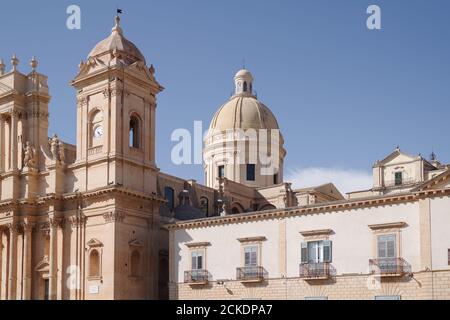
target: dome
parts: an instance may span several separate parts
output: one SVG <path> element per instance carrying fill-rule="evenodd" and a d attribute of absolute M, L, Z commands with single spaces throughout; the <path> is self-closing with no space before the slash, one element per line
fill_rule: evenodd
<path fill-rule="evenodd" d="M 132 42 L 128 40 L 123 36 L 123 32 L 119 25 L 120 21 L 120 17 L 116 15 L 115 19 L 116 23 L 112 30 L 111 35 L 105 39 L 99 42 L 91 51 L 87 57 L 97 57 L 103 55 L 112 53 L 115 51 L 122 54 L 126 55 L 128 59 L 131 59 L 131 62 L 139 61 L 143 61 L 145 64 L 145 59 L 143 55 L 140 51 Z"/>
<path fill-rule="evenodd" d="M 210 125 L 210 129 L 224 130 L 231 129 L 279 129 L 277 121 L 275 117 L 268 107 L 267 107 L 259 101 L 254 96 L 242 95 L 235 95 L 218 110 L 214 116 Z"/>

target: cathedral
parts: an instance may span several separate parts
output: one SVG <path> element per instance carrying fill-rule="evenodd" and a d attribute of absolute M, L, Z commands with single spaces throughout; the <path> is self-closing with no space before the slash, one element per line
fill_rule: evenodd
<path fill-rule="evenodd" d="M 19 59 L 13 54 L 10 71 L 0 59 L 0 300 L 31 299 L 47 300 L 150 299 L 206 298 L 199 295 L 198 284 L 206 286 L 211 297 L 230 298 L 222 290 L 225 280 L 200 277 L 206 269 L 206 263 L 224 277 L 232 277 L 221 269 L 228 265 L 220 254 L 211 262 L 207 262 L 205 248 L 210 246 L 218 236 L 235 243 L 239 232 L 238 243 L 259 245 L 272 237 L 271 232 L 287 234 L 286 225 L 280 218 L 294 208 L 319 213 L 323 210 L 336 210 L 342 205 L 351 208 L 353 202 L 372 203 L 368 199 L 386 199 L 424 190 L 447 181 L 449 166 L 439 163 L 435 157 L 431 160 L 405 154 L 399 148 L 383 160 L 374 164 L 374 188 L 342 195 L 332 183 L 295 190 L 282 178 L 285 155 L 284 140 L 274 113 L 256 97 L 252 73 L 243 68 L 234 75 L 235 92 L 215 113 L 204 141 L 204 184 L 169 175 L 160 171 L 155 160 L 156 113 L 157 95 L 165 88 L 156 80 L 155 69 L 135 45 L 126 38 L 120 24 L 120 19 L 117 15 L 111 34 L 97 44 L 80 64 L 78 73 L 71 82 L 76 92 L 76 144 L 72 145 L 48 134 L 50 93 L 46 76 L 38 71 L 38 60 L 32 57 L 30 73 L 19 72 Z M 286 263 L 278 259 L 286 256 L 286 243 L 268 248 L 273 257 L 269 264 L 280 264 L 277 278 L 286 277 Z M 243 248 L 243 263 L 251 265 L 249 276 L 260 266 L 261 247 Z M 304 231 L 307 237 L 328 236 L 335 232 L 325 227 L 314 227 L 312 231 Z M 404 228 L 403 221 L 384 225 L 374 224 L 374 230 Z M 247 284 L 236 286 L 240 298 L 250 298 Z M 260 226 L 261 221 L 279 216 L 280 222 L 272 226 Z M 218 247 L 226 251 L 230 246 L 217 240 Z M 240 233 L 244 221 L 255 222 Z M 424 257 L 424 267 L 431 265 Z M 438 194 L 448 198 L 447 191 Z M 188 278 L 180 279 L 186 270 Z"/>
<path fill-rule="evenodd" d="M 117 15 L 110 35 L 95 46 L 84 61 L 79 64 L 79 72 L 71 82 L 76 92 L 77 123 L 76 144 L 72 145 L 48 134 L 50 93 L 46 76 L 38 71 L 38 61 L 33 56 L 30 73 L 19 72 L 19 59 L 13 55 L 9 72 L 2 59 L 0 68 L 0 299 L 163 299 L 168 297 L 168 231 L 164 226 L 175 221 L 280 208 L 300 204 L 342 199 L 341 195 L 332 184 L 296 191 L 283 181 L 283 161 L 286 154 L 281 133 L 274 142 L 277 168 L 269 175 L 261 175 L 258 161 L 248 163 L 249 154 L 242 153 L 238 144 L 249 140 L 240 129 L 279 129 L 273 113 L 253 93 L 253 78 L 249 70 L 240 70 L 235 77 L 236 92 L 217 112 L 211 124 L 211 134 L 205 139 L 205 185 L 162 173 L 155 162 L 155 131 L 157 96 L 164 88 L 156 80 L 154 68 L 135 45 L 125 37 Z M 244 156 L 240 161 L 229 161 L 228 154 Z M 220 133 L 227 128 L 233 137 L 229 140 Z M 219 147 L 226 140 L 231 142 L 231 149 Z"/>

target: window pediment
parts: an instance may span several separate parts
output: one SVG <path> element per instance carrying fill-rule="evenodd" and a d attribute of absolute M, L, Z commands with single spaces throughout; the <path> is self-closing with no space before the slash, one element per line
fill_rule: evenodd
<path fill-rule="evenodd" d="M 99 247 L 103 247 L 103 243 L 97 239 L 95 238 L 93 238 L 87 242 L 87 246 L 90 248 Z"/>

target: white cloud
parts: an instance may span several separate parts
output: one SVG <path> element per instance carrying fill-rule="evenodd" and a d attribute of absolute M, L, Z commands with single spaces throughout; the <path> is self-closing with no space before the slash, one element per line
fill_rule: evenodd
<path fill-rule="evenodd" d="M 302 168 L 292 169 L 288 171 L 288 174 L 285 180 L 287 182 L 292 182 L 293 188 L 300 188 L 316 186 L 326 183 L 333 183 L 339 190 L 342 194 L 353 191 L 370 189 L 373 183 L 372 176 L 369 172 L 359 170 L 336 168 L 312 167 Z"/>

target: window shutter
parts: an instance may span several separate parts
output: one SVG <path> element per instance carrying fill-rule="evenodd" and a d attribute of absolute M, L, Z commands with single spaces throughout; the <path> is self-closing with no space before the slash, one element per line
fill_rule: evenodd
<path fill-rule="evenodd" d="M 246 266 L 246 267 L 250 265 L 250 253 L 246 251 L 244 255 L 244 266 Z"/>
<path fill-rule="evenodd" d="M 195 253 L 192 253 L 191 256 L 191 269 L 193 270 L 197 269 L 196 262 L 196 260 Z"/>
<path fill-rule="evenodd" d="M 307 242 L 302 242 L 301 245 L 301 263 L 308 263 L 308 247 Z"/>
<path fill-rule="evenodd" d="M 332 241 L 328 240 L 324 240 L 323 243 L 323 262 L 330 263 L 332 262 Z"/>
<path fill-rule="evenodd" d="M 256 250 L 254 251 L 252 251 L 251 254 L 251 266 L 257 266 L 257 254 Z"/>
<path fill-rule="evenodd" d="M 203 261 L 202 257 L 203 259 L 202 255 L 198 255 L 197 262 L 197 269 L 203 269 L 203 263 L 202 259 Z"/>

